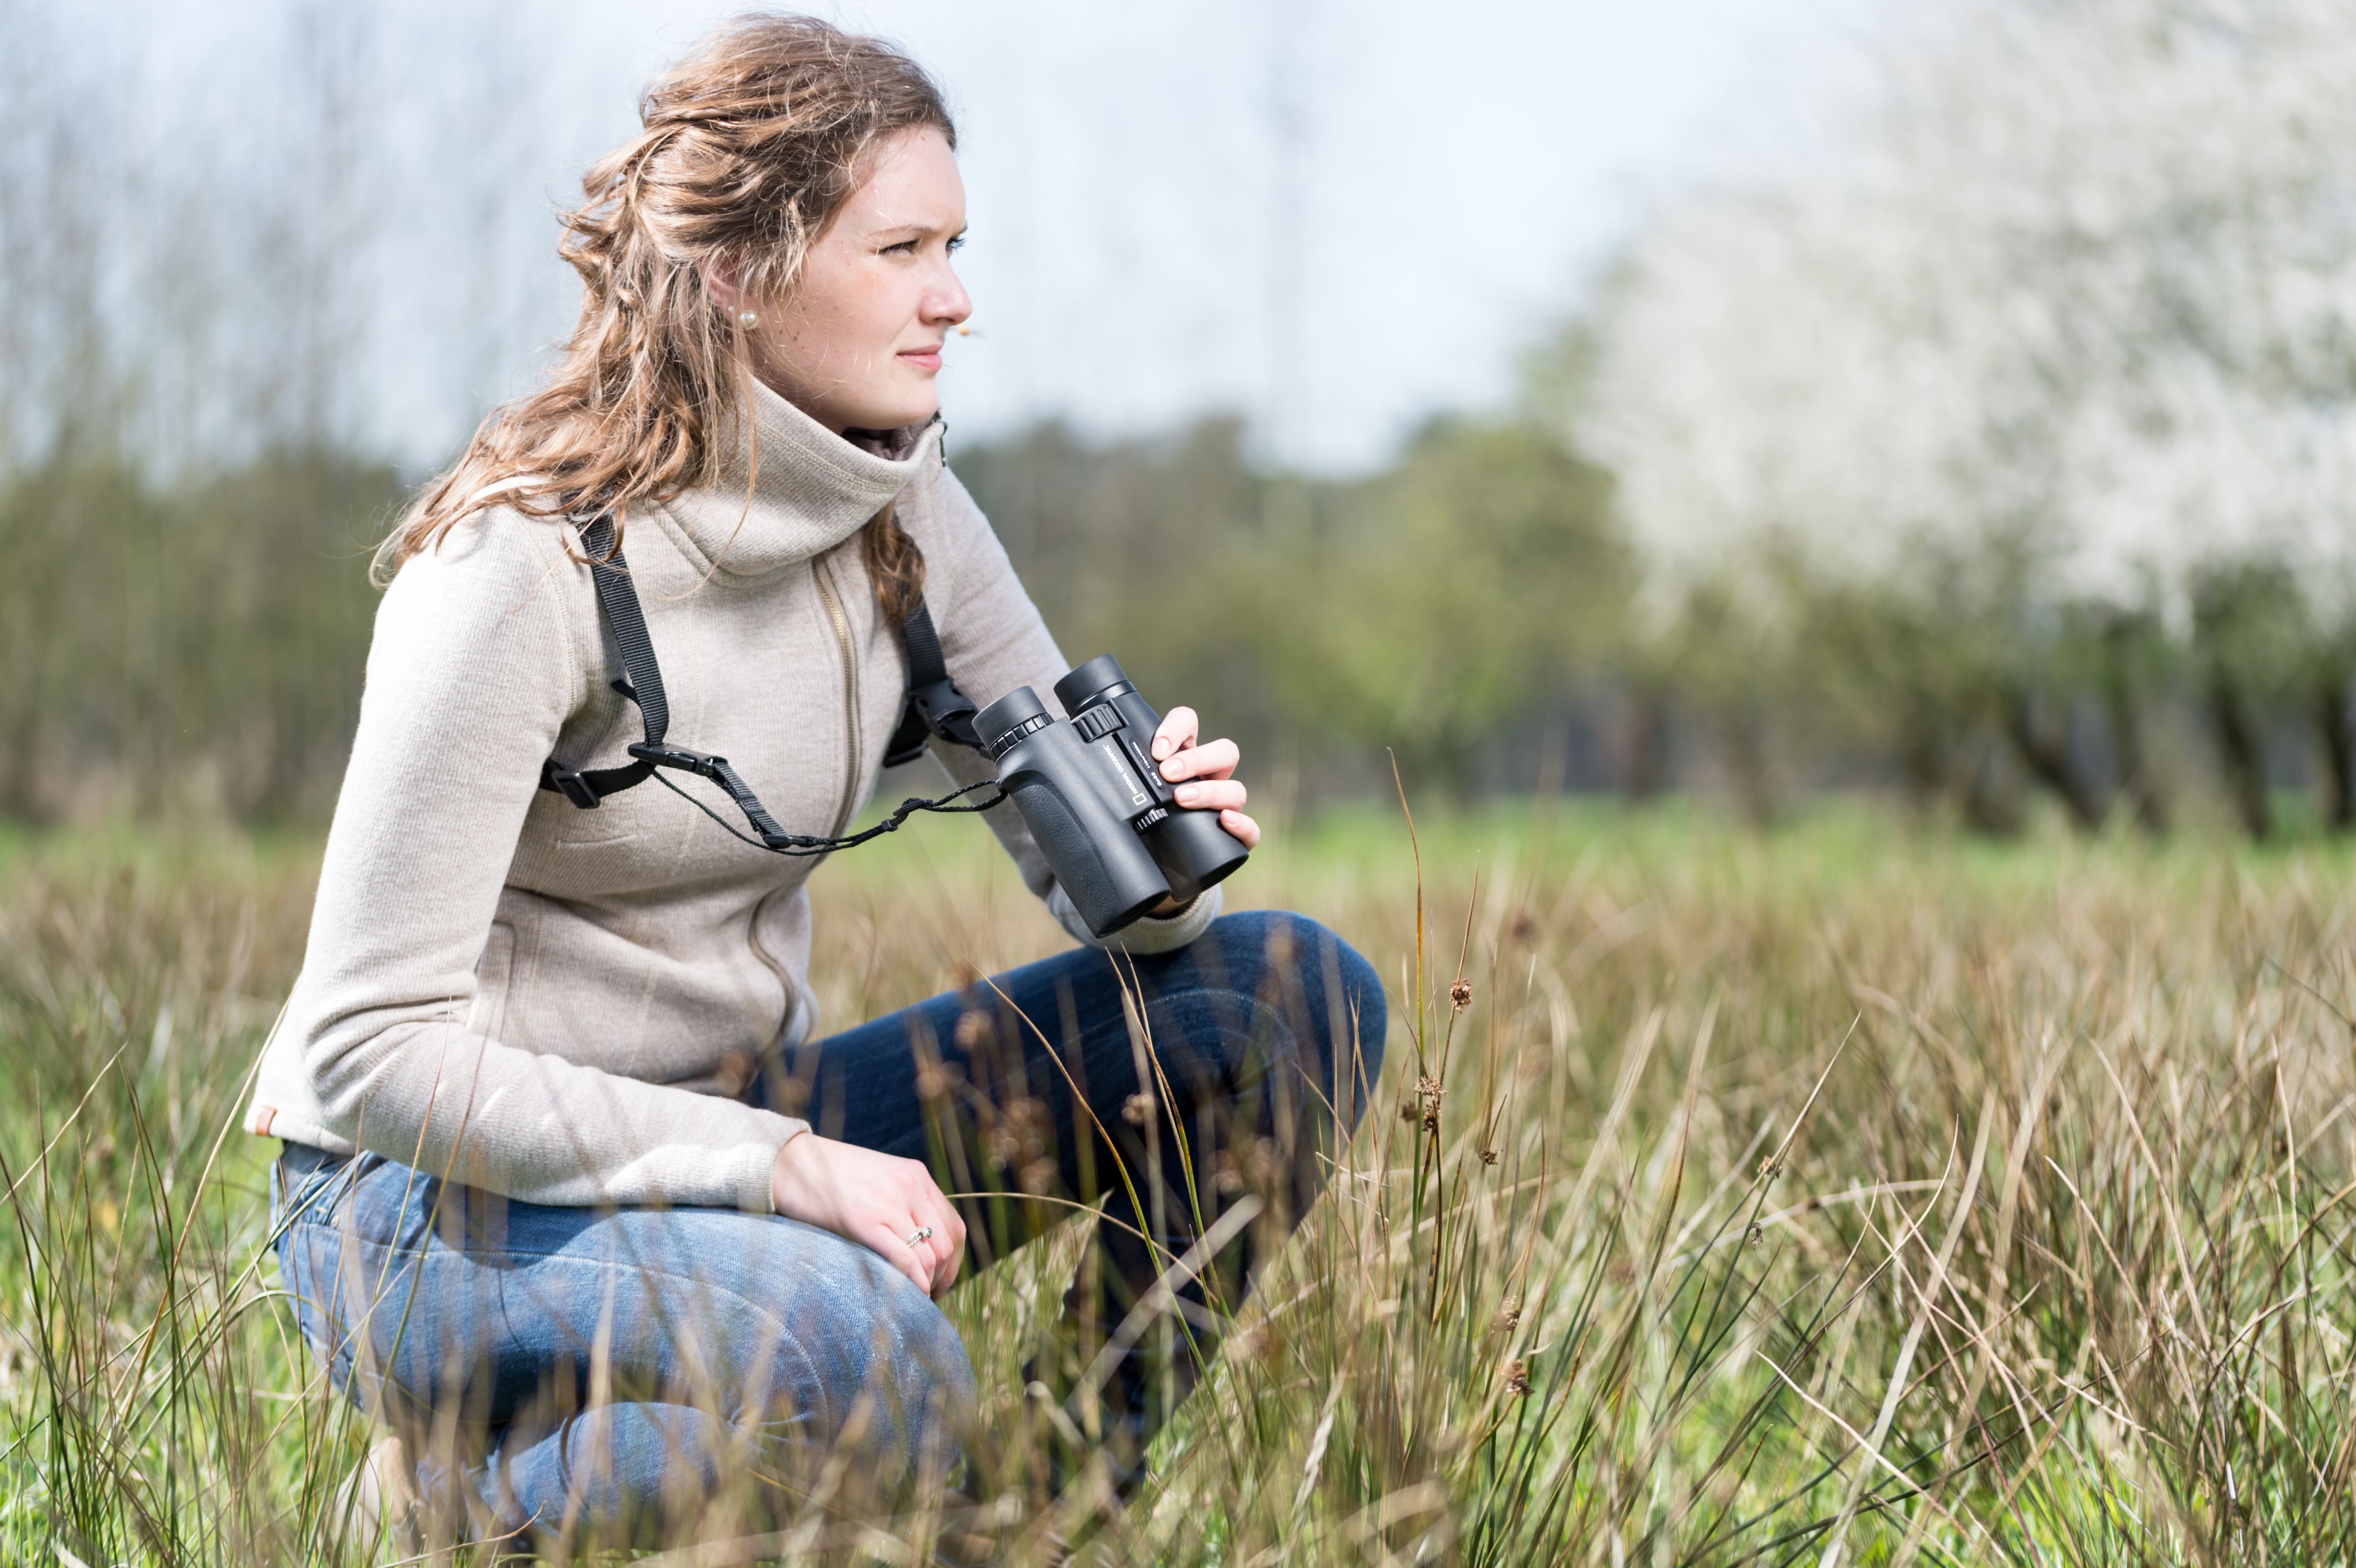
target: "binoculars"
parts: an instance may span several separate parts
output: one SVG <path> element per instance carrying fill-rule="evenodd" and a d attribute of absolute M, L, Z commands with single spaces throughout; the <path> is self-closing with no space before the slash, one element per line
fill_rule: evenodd
<path fill-rule="evenodd" d="M 1138 693 L 1112 656 L 1099 656 L 1070 671 L 1053 689 L 1069 722 L 1050 716 L 1031 687 L 1018 688 L 981 710 L 973 722 L 984 752 L 998 766 L 1000 782 L 1092 933 L 1103 938 L 1136 922 L 1168 897 L 1187 901 L 1241 866 L 1249 855 L 1245 847 L 1220 826 L 1216 810 L 1183 808 L 1151 757 L 1151 741 L 1162 717 Z"/>

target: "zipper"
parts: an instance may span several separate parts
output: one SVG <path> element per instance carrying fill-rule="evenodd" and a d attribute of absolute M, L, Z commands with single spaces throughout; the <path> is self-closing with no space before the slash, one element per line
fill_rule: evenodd
<path fill-rule="evenodd" d="M 824 562 L 814 563 L 814 581 L 836 634 L 842 660 L 845 731 L 845 764 L 841 803 L 830 837 L 840 837 L 846 832 L 855 810 L 860 746 L 855 667 L 851 635 L 846 613 L 830 582 Z"/>
<path fill-rule="evenodd" d="M 799 990 L 787 966 L 766 947 L 760 935 L 762 922 L 772 903 L 806 885 L 807 878 L 787 887 L 776 889 L 757 901 L 748 923 L 747 933 L 748 944 L 757 960 L 770 971 L 781 987 L 784 997 L 783 1013 L 765 1054 L 774 1055 L 783 1045 L 790 1032 L 798 1011 Z"/>

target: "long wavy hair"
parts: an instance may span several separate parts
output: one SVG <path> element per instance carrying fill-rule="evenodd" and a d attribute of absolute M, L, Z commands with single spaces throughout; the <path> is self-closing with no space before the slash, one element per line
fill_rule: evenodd
<path fill-rule="evenodd" d="M 543 388 L 489 414 L 456 464 L 427 486 L 377 552 L 380 581 L 491 500 L 542 519 L 611 512 L 616 549 L 632 508 L 715 480 L 750 390 L 743 326 L 712 297 L 706 277 L 714 268 L 734 270 L 747 298 L 779 299 L 797 284 L 809 251 L 856 193 L 871 155 L 884 139 L 910 126 L 936 127 L 955 146 L 955 130 L 938 89 L 914 61 L 887 45 L 805 16 L 744 16 L 723 27 L 651 85 L 640 101 L 641 133 L 587 171 L 583 206 L 563 215 L 560 252 L 583 279 L 582 310 L 562 363 Z M 880 605 L 897 621 L 922 590 L 923 559 L 888 505 L 862 529 L 862 549 Z"/>

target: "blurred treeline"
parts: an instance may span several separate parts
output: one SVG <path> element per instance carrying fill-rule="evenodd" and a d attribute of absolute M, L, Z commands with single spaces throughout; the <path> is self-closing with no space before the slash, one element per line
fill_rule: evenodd
<path fill-rule="evenodd" d="M 1565 443 L 1550 420 L 1435 420 L 1379 472 L 1347 481 L 1309 479 L 1254 464 L 1241 421 L 1217 418 L 1159 438 L 1091 442 L 1055 423 L 951 452 L 1071 658 L 1114 651 L 1158 702 L 1190 702 L 1248 747 L 1255 774 L 1317 797 L 1388 788 L 1392 757 L 1410 786 L 1451 796 L 1538 788 L 1713 794 L 1762 819 L 1827 786 L 1880 789 L 1985 831 L 2016 830 L 2040 802 L 2090 829 L 2115 818 L 2156 828 L 2228 813 L 2261 834 L 2291 819 L 2346 827 L 2351 809 L 2348 633 L 2315 624 L 2286 577 L 2254 569 L 2211 579 L 2180 632 L 2157 617 L 2092 613 L 2011 620 L 1933 611 L 1887 592 L 1791 584 L 1778 614 L 1801 616 L 1804 635 L 1761 624 L 1748 599 L 1704 593 L 1665 621 L 1652 613 L 1614 513 L 1611 475 Z M 11 742 L 0 770 L 0 813 L 32 820 L 112 810 L 316 820 L 331 802 L 350 734 L 376 593 L 366 582 L 367 552 L 403 495 L 391 469 L 347 453 L 271 452 L 220 475 L 165 484 L 103 449 L 16 470 L 0 488 L 0 721 Z"/>
<path fill-rule="evenodd" d="M 1351 483 L 1316 483 L 1254 467 L 1237 421 L 1215 419 L 1164 439 L 1089 444 L 1056 424 L 953 453 L 956 469 L 988 510 L 1069 656 L 1114 651 L 1164 707 L 1186 700 L 1250 745 L 1258 772 L 1280 765 L 1318 794 L 1387 782 L 1387 746 L 1409 779 L 1452 791 L 1531 784 L 1512 774 L 1554 714 L 1589 712 L 1609 676 L 1631 573 L 1608 526 L 1605 476 L 1534 427 L 1440 421 L 1419 434 L 1391 468 Z M 402 485 L 390 467 L 334 452 L 269 451 L 222 474 L 156 481 L 124 453 L 100 447 L 19 468 L 0 484 L 1 725 L 13 741 L 0 770 L 0 814 L 31 820 L 108 811 L 222 813 L 243 819 L 316 816 L 331 803 L 354 721 L 376 593 L 367 583 L 368 547 L 398 508 Z"/>
<path fill-rule="evenodd" d="M 1390 785 L 1390 756 L 1409 781 L 1448 791 L 1528 787 L 1577 750 L 1580 784 L 1610 786 L 1615 768 L 1598 747 L 1618 701 L 1615 677 L 1633 569 L 1611 524 L 1609 478 L 1537 423 L 1449 418 L 1429 422 L 1382 471 L 1349 481 L 1316 481 L 1254 465 L 1241 421 L 1214 418 L 1164 437 L 1090 444 L 1055 423 L 999 443 L 954 450 L 954 467 L 988 513 L 1068 658 L 1113 651 L 1161 707 L 1191 702 L 1212 728 L 1245 741 L 1264 778 L 1273 767 L 1314 795 Z"/>
<path fill-rule="evenodd" d="M 0 816 L 36 820 L 125 808 L 146 816 L 192 811 L 251 820 L 318 816 L 332 800 L 350 740 L 375 595 L 366 583 L 365 533 L 380 525 L 399 490 L 389 467 L 336 453 L 272 453 L 224 474 L 159 485 L 116 451 L 64 453 L 9 475 L 0 489 Z"/>

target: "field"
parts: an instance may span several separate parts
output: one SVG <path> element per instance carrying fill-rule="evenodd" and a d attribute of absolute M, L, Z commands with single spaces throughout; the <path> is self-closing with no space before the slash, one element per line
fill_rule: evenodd
<path fill-rule="evenodd" d="M 1684 811 L 1506 810 L 1406 827 L 1396 806 L 1332 814 L 1282 834 L 1232 888 L 1237 901 L 1302 908 L 1340 929 L 1395 987 L 1387 1078 L 1325 1202 L 1263 1285 L 1230 1354 L 1157 1453 L 1162 1488 L 1095 1541 L 1089 1560 L 1215 1563 L 2356 1563 L 2356 950 L 2349 850 L 2039 834 L 2002 846 L 1916 829 L 1866 806 L 1839 806 L 1762 836 Z M 71 1564 L 369 1562 L 371 1547 L 340 1539 L 331 1497 L 368 1435 L 316 1378 L 265 1263 L 267 1145 L 234 1129 L 245 1072 L 296 968 L 317 848 L 312 840 L 86 833 L 0 840 L 0 1561 Z M 1051 949 L 1057 935 L 969 825 L 930 821 L 820 872 L 818 974 L 838 1024 Z M 1052 1244 L 959 1288 L 950 1301 L 992 1408 L 1003 1408 L 1031 1327 L 1057 1289 Z M 809 1533 L 851 1561 L 920 1561 L 923 1520 Z"/>

